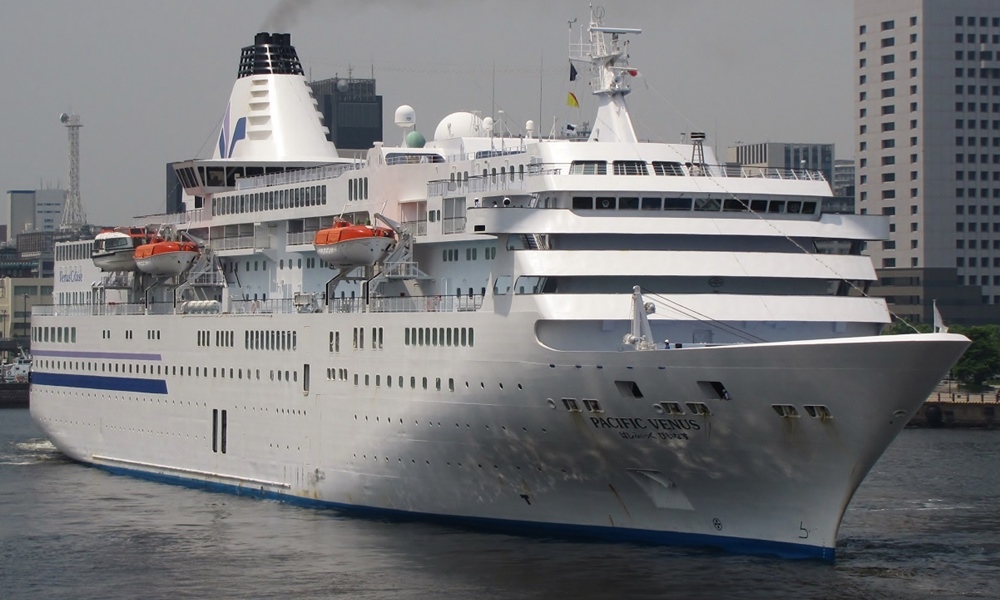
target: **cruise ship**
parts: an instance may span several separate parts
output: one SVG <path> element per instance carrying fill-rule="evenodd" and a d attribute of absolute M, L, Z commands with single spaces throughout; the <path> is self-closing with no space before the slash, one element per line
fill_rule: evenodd
<path fill-rule="evenodd" d="M 830 186 L 819 172 L 724 166 L 697 133 L 678 144 L 640 141 L 624 101 L 635 73 L 625 43 L 638 29 L 608 26 L 594 13 L 569 43 L 572 64 L 589 82 L 597 107 L 588 136 L 546 138 L 530 120 L 517 135 L 511 125 L 470 111 L 450 114 L 425 138 L 409 105 L 395 111 L 400 144 L 376 143 L 363 158 L 342 158 L 327 135 L 289 34 L 260 33 L 243 51 L 212 157 L 173 164 L 184 189 L 184 212 L 145 218 L 87 241 L 58 244 L 53 305 L 33 307 L 31 414 L 55 446 L 74 460 L 117 473 L 382 517 L 425 519 L 513 532 L 720 548 L 732 551 L 833 560 L 843 513 L 866 474 L 970 342 L 952 333 L 881 336 L 892 317 L 884 300 L 865 293 L 877 277 L 864 245 L 889 236 L 886 217 L 823 213 Z"/>

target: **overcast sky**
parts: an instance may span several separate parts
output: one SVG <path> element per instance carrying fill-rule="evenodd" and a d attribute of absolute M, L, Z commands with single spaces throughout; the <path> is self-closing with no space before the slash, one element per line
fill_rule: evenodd
<path fill-rule="evenodd" d="M 404 102 L 416 108 L 417 128 L 430 137 L 441 117 L 458 110 L 505 111 L 511 128 L 520 132 L 526 119 L 541 120 L 540 131 L 547 132 L 554 121 L 579 123 L 593 116 L 584 78 L 568 82 L 567 19 L 588 17 L 588 2 L 563 0 L 169 0 L 28 0 L 4 3 L 0 24 L 4 52 L 0 64 L 0 188 L 4 190 L 68 185 L 67 133 L 57 118 L 64 111 L 81 115 L 81 196 L 91 223 L 122 224 L 129 216 L 163 212 L 165 163 L 209 155 L 236 72 L 240 49 L 259 31 L 288 31 L 306 70 L 312 79 L 374 73 L 384 102 L 385 140 L 394 143 L 402 139 L 391 119 L 395 108 Z M 643 28 L 631 43 L 631 65 L 641 72 L 628 99 L 638 134 L 645 139 L 679 142 L 681 132 L 704 130 L 720 153 L 735 142 L 783 141 L 836 143 L 838 158 L 853 156 L 853 20 L 851 0 L 621 0 L 605 3 L 607 25 Z M 565 105 L 569 90 L 582 100 L 579 112 Z"/>

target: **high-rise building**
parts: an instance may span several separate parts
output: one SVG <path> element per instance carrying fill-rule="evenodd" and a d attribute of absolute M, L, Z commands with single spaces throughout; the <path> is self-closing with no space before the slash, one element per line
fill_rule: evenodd
<path fill-rule="evenodd" d="M 67 194 L 65 190 L 44 189 L 46 190 L 9 190 L 6 206 L 7 233 L 6 242 L 13 242 L 18 234 L 39 231 L 54 231 L 58 229 L 61 221 L 61 217 Z"/>
<path fill-rule="evenodd" d="M 918 322 L 930 322 L 935 299 L 946 321 L 970 324 L 1000 322 L 1000 3 L 995 0 L 855 0 L 857 212 L 889 216 L 889 241 L 868 245 L 881 281 L 872 293 L 886 297 L 896 315 Z"/>
<path fill-rule="evenodd" d="M 349 151 L 366 151 L 373 146 L 374 142 L 383 140 L 382 97 L 376 94 L 375 79 L 349 78 L 333 78 L 309 83 L 318 104 L 318 108 L 328 129 L 328 139 L 333 142 L 343 157 Z"/>

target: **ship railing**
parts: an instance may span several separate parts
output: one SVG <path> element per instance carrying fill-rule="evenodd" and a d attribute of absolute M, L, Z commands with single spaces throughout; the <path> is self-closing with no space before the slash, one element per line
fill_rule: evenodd
<path fill-rule="evenodd" d="M 407 312 L 415 313 L 470 312 L 479 310 L 483 303 L 483 295 L 441 295 L 386 297 L 372 296 L 367 303 L 364 298 L 336 298 L 330 303 L 329 312 L 350 313 L 382 312 L 386 313 Z M 169 303 L 151 303 L 147 305 L 139 303 L 109 303 L 105 304 L 79 304 L 37 305 L 33 307 L 32 316 L 110 316 L 182 314 L 179 308 Z M 230 299 L 228 313 L 233 314 L 290 314 L 302 312 L 292 298 L 262 300 Z"/>
<path fill-rule="evenodd" d="M 481 194 L 509 192 L 519 192 L 525 189 L 524 173 L 511 172 L 501 173 L 482 176 L 476 176 L 461 180 L 437 180 L 428 182 L 427 187 L 428 196 L 434 196 L 451 197 L 477 193 Z"/>
<path fill-rule="evenodd" d="M 337 298 L 332 301 L 331 312 L 348 313 L 380 312 L 389 313 L 410 312 L 415 313 L 436 312 L 470 312 L 480 310 L 483 300 L 483 295 L 430 295 L 425 296 L 372 297 L 369 304 L 362 298 Z"/>
<path fill-rule="evenodd" d="M 215 238 L 209 241 L 209 245 L 214 251 L 241 249 L 256 248 L 260 248 L 265 249 L 269 247 L 269 240 L 265 239 L 258 240 L 254 235 L 246 236 Z"/>
<path fill-rule="evenodd" d="M 37 305 L 32 308 L 32 316 L 98 316 L 137 315 L 148 314 L 147 306 L 141 304 L 119 303 L 108 303 L 106 304 L 71 304 Z M 161 305 L 172 312 L 172 307 L 167 304 Z"/>
<path fill-rule="evenodd" d="M 296 245 L 311 244 L 314 242 L 315 236 L 318 230 L 309 230 L 301 232 L 287 233 L 287 245 Z"/>
<path fill-rule="evenodd" d="M 271 299 L 261 300 L 239 299 L 230 299 L 229 304 L 229 312 L 236 314 L 289 314 L 297 312 L 292 298 L 287 299 Z"/>
<path fill-rule="evenodd" d="M 345 173 L 363 168 L 365 163 L 361 161 L 350 163 L 341 163 L 281 173 L 276 173 L 238 179 L 236 187 L 237 190 L 249 190 L 267 187 L 316 181 L 337 178 Z"/>
<path fill-rule="evenodd" d="M 448 234 L 461 233 L 465 231 L 466 225 L 466 217 L 451 217 L 442 219 L 442 234 Z"/>
<path fill-rule="evenodd" d="M 203 217 L 203 207 L 177 213 L 167 213 L 161 214 L 143 215 L 135 218 L 140 222 L 157 225 L 179 225 L 201 221 Z"/>
<path fill-rule="evenodd" d="M 410 234 L 416 236 L 422 236 L 427 235 L 427 222 L 422 220 L 416 221 L 405 221 L 401 224 L 409 230 Z"/>
<path fill-rule="evenodd" d="M 639 175 L 630 174 L 619 176 L 633 177 L 639 176 L 668 177 L 684 177 L 693 176 L 706 177 L 753 178 L 804 181 L 827 181 L 821 171 L 802 169 L 788 169 L 772 167 L 759 167 L 728 164 L 709 164 L 693 165 L 687 162 L 681 167 L 680 163 L 667 163 L 662 166 L 657 163 L 647 167 L 647 174 Z M 572 163 L 533 163 L 528 166 L 527 175 L 531 177 L 548 175 L 577 174 L 593 177 L 608 176 L 618 176 L 614 174 L 614 165 L 605 164 L 603 173 L 572 173 Z"/>

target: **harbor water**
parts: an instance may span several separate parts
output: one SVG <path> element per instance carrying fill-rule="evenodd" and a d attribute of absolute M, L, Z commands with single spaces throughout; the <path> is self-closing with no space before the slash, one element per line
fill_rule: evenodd
<path fill-rule="evenodd" d="M 113 475 L 66 460 L 35 429 L 26 409 L 0 410 L 0 598 L 361 598 L 366 599 L 477 598 L 768 598 L 925 599 L 1000 598 L 1000 431 L 907 429 L 892 445 L 860 488 L 843 520 L 836 563 L 783 560 L 696 550 L 509 536 L 420 523 L 390 522 L 344 517 L 338 513 L 173 486 Z"/>

